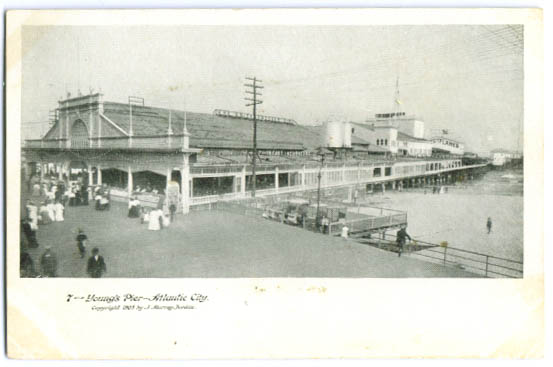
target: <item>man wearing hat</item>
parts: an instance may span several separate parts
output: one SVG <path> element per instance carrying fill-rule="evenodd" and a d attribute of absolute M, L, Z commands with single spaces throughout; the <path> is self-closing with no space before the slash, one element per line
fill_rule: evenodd
<path fill-rule="evenodd" d="M 81 228 L 79 228 L 77 238 L 76 236 L 77 245 L 81 258 L 84 258 L 86 251 L 86 242 L 88 238 L 84 232 Z"/>
<path fill-rule="evenodd" d="M 51 246 L 46 246 L 45 251 L 42 255 L 40 259 L 41 272 L 43 277 L 56 277 L 57 269 L 57 260 L 55 254 L 51 250 Z"/>
<path fill-rule="evenodd" d="M 404 246 L 406 242 L 406 238 L 409 238 L 410 242 L 412 239 L 410 236 L 406 231 L 406 225 L 402 225 L 400 229 L 397 233 L 396 236 L 396 240 L 398 247 L 398 257 L 400 257 L 402 252 L 403 252 Z"/>
<path fill-rule="evenodd" d="M 87 273 L 93 278 L 100 278 L 105 271 L 106 273 L 106 265 L 103 257 L 99 255 L 99 250 L 96 246 L 92 251 L 92 256 L 89 258 L 87 266 Z"/>

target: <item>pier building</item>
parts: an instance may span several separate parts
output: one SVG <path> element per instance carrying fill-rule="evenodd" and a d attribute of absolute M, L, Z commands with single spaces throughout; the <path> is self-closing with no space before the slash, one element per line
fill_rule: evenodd
<path fill-rule="evenodd" d="M 142 103 L 117 103 L 104 100 L 102 94 L 97 93 L 60 100 L 55 120 L 49 131 L 40 139 L 27 140 L 23 149 L 28 176 L 34 173 L 42 175 L 53 169 L 60 178 L 72 179 L 75 175 L 84 174 L 89 185 L 110 184 L 112 198 L 123 200 L 136 193 L 138 187 L 152 186 L 160 195 L 173 190 L 178 196 L 180 211 L 186 213 L 191 208 L 215 202 L 251 197 L 252 176 L 253 120 L 249 114 L 216 109 L 213 113 L 197 113 L 147 106 Z M 303 126 L 290 119 L 263 115 L 257 122 L 257 139 L 256 196 L 269 196 L 322 189 L 346 188 L 351 196 L 354 191 L 369 192 L 450 181 L 470 177 L 473 170 L 482 168 L 486 164 L 463 165 L 460 157 L 432 157 L 427 154 L 392 155 L 393 136 L 397 137 L 395 149 L 405 149 L 398 145 L 405 133 L 399 131 L 396 136 L 389 127 L 382 127 L 389 137 L 370 138 L 371 128 L 364 124 L 343 124 L 352 134 L 341 141 L 342 147 L 328 146 L 329 150 L 322 154 L 316 149 L 326 145 L 328 126 Z M 415 123 L 412 127 L 418 135 L 419 125 Z M 420 143 L 422 138 L 413 137 L 415 143 Z"/>

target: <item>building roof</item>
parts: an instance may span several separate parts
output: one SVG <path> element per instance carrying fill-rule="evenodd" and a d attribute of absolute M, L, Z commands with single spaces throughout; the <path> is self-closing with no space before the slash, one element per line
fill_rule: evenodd
<path fill-rule="evenodd" d="M 186 128 L 190 135 L 190 146 L 200 148 L 251 148 L 253 139 L 253 121 L 248 119 L 225 117 L 204 113 L 186 112 Z M 322 126 L 304 126 L 265 121 L 257 121 L 257 143 L 259 149 L 292 150 L 303 150 L 321 146 L 323 141 Z M 137 136 L 142 135 L 167 135 L 169 124 L 169 115 L 171 115 L 171 127 L 174 134 L 181 134 L 184 126 L 184 112 L 180 110 L 174 110 L 145 106 L 132 106 L 133 135 Z M 104 102 L 104 115 L 127 133 L 130 127 L 129 105 L 120 103 Z"/>
<path fill-rule="evenodd" d="M 522 154 L 522 153 L 505 149 L 501 148 L 497 148 L 490 151 L 492 153 L 498 153 L 515 154 Z"/>
<path fill-rule="evenodd" d="M 419 138 L 414 137 L 399 131 L 398 130 L 397 140 L 400 141 L 409 141 L 413 142 L 430 143 L 430 141 L 425 139 Z"/>
<path fill-rule="evenodd" d="M 181 110 L 163 108 L 105 101 L 101 115 L 104 125 L 101 138 L 127 138 L 131 131 L 131 107 L 132 109 L 132 135 L 136 137 L 156 137 L 167 136 L 170 130 L 176 136 L 182 136 L 186 119 L 186 130 L 189 134 L 189 144 L 190 148 L 239 149 L 253 149 L 253 120 L 247 117 L 229 116 L 207 113 L 185 112 Z M 257 122 L 257 147 L 261 150 L 278 150 L 299 151 L 312 150 L 324 145 L 325 131 L 323 125 L 313 126 L 308 126 L 275 121 L 263 120 Z M 60 124 L 56 123 L 41 140 L 50 140 L 50 137 L 57 138 Z M 361 145 L 369 145 L 367 141 L 352 135 L 352 144 Z M 84 97 L 74 98 L 85 103 L 89 103 L 88 99 Z"/>

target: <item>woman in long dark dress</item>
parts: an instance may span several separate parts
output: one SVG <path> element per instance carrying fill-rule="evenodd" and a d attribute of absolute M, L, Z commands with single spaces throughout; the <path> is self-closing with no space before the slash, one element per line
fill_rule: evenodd
<path fill-rule="evenodd" d="M 28 246 L 30 248 L 37 248 L 39 245 L 36 238 L 36 231 L 33 230 L 31 226 L 31 220 L 27 218 L 22 221 L 22 228 L 24 233 L 27 240 Z"/>
<path fill-rule="evenodd" d="M 128 217 L 131 218 L 139 218 L 140 216 L 140 202 L 136 199 L 138 198 L 132 198 L 130 202 L 129 203 Z"/>

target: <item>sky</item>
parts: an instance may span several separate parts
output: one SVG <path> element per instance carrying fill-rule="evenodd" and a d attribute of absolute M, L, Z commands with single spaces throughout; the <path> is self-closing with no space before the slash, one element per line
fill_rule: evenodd
<path fill-rule="evenodd" d="M 37 138 L 47 131 L 49 114 L 68 93 L 75 97 L 78 92 L 102 91 L 105 100 L 126 103 L 129 95 L 142 97 L 147 105 L 210 113 L 215 109 L 251 112 L 251 107 L 245 107 L 245 76 L 255 76 L 263 81 L 263 102 L 257 113 L 294 119 L 301 124 L 312 125 L 333 120 L 363 121 L 377 113 L 401 111 L 416 115 L 425 122 L 425 137 L 429 138 L 446 128 L 452 138 L 465 142 L 468 151 L 485 152 L 495 148 L 522 150 L 523 88 L 523 28 L 518 25 L 418 25 L 414 26 L 71 26 L 27 26 L 23 28 L 22 129 L 24 138 Z M 399 106 L 395 103 L 396 83 L 399 87 Z"/>

